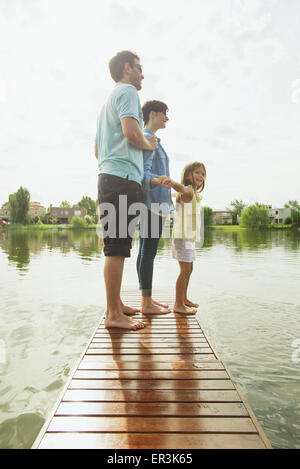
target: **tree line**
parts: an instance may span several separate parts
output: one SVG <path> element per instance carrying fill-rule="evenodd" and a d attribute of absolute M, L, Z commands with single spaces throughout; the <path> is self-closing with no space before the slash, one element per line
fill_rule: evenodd
<path fill-rule="evenodd" d="M 42 216 L 29 217 L 30 203 L 30 195 L 29 190 L 21 186 L 16 192 L 9 195 L 8 203 L 10 212 L 10 222 L 13 224 L 20 224 L 24 225 L 33 224 L 54 224 L 58 221 L 53 217 L 51 220 L 50 213 L 50 208 L 47 209 L 46 213 Z M 76 204 L 87 210 L 87 221 L 92 223 L 95 222 L 97 202 L 88 196 L 83 196 L 81 200 Z M 63 200 L 60 205 L 60 207 L 71 207 L 70 201 Z"/>
<path fill-rule="evenodd" d="M 21 186 L 16 192 L 9 195 L 10 222 L 14 224 L 56 224 L 58 219 L 50 218 L 50 207 L 47 211 L 44 216 L 29 218 L 30 200 L 30 195 L 29 191 Z M 267 226 L 270 223 L 267 205 L 261 204 L 257 202 L 249 206 L 241 200 L 235 200 L 230 203 L 230 208 L 226 208 L 232 215 L 233 224 L 254 228 Z M 77 205 L 87 210 L 86 223 L 96 223 L 96 212 L 97 202 L 88 196 L 83 196 Z M 300 205 L 298 201 L 294 200 L 290 200 L 284 206 L 291 209 L 291 216 L 284 219 L 284 224 L 290 225 L 291 224 L 300 226 Z M 212 208 L 208 207 L 204 207 L 204 220 L 205 226 L 211 226 L 214 222 L 214 213 Z M 60 207 L 71 208 L 70 201 L 64 200 L 60 203 Z M 83 222 L 78 220 L 79 224 Z"/>

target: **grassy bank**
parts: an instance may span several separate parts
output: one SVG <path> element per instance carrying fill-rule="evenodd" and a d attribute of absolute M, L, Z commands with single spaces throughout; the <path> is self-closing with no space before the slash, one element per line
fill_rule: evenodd
<path fill-rule="evenodd" d="M 96 229 L 97 225 L 96 224 L 88 225 L 84 227 L 80 228 L 76 228 L 71 225 L 49 225 L 45 224 L 41 225 L 28 225 L 14 224 L 10 224 L 4 227 L 0 227 L 0 229 L 7 231 L 16 230 L 30 231 L 43 230 L 79 230 L 77 229 L 87 230 Z"/>
<path fill-rule="evenodd" d="M 244 230 L 248 229 L 252 229 L 251 228 L 243 227 L 239 225 L 213 225 L 209 227 L 215 230 L 223 230 L 228 232 Z M 258 228 L 261 229 L 276 229 L 274 230 L 283 229 L 293 229 L 292 225 L 284 225 L 270 224 L 265 227 Z"/>

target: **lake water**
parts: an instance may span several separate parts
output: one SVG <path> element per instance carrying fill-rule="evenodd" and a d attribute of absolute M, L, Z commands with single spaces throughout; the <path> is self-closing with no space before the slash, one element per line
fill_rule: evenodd
<path fill-rule="evenodd" d="M 104 311 L 105 304 L 102 243 L 94 231 L 51 231 L 29 232 L 0 232 L 0 286 L 1 292 L 0 315 L 0 448 L 30 448 L 56 401 L 71 371 Z M 199 302 L 199 319 L 204 330 L 220 357 L 226 363 L 275 448 L 300 448 L 300 232 L 288 231 L 244 231 L 208 230 L 203 248 L 198 250 L 190 285 L 190 299 Z M 170 240 L 164 240 L 160 244 L 155 266 L 154 285 L 159 285 L 160 290 L 174 288 L 178 272 L 176 261 L 171 258 Z M 135 241 L 131 259 L 126 260 L 123 284 L 133 288 L 137 285 L 135 266 L 138 245 Z"/>

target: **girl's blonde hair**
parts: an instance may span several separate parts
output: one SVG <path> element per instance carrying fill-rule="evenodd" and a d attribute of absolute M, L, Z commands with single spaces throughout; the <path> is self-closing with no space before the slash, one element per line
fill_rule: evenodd
<path fill-rule="evenodd" d="M 185 186 L 192 185 L 197 198 L 198 193 L 202 192 L 205 186 L 206 174 L 206 170 L 205 165 L 201 162 L 195 161 L 195 162 L 187 164 L 184 168 L 182 172 L 181 180 L 181 184 Z M 194 171 L 199 168 L 203 168 L 205 176 L 203 181 L 201 185 L 199 186 L 195 186 L 194 181 L 193 175 Z M 180 201 L 181 194 L 178 194 L 177 199 L 175 200 Z"/>

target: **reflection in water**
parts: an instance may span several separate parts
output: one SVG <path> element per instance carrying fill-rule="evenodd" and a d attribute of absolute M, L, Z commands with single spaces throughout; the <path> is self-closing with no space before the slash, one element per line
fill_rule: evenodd
<path fill-rule="evenodd" d="M 43 230 L 21 231 L 13 230 L 7 232 L 3 230 L 0 234 L 0 246 L 4 252 L 8 255 L 8 259 L 16 264 L 19 271 L 27 270 L 28 263 L 30 263 L 30 254 L 36 254 L 45 249 L 50 251 L 57 250 L 66 255 L 72 251 L 78 251 L 82 258 L 89 260 L 95 255 L 101 255 L 103 248 L 103 239 L 99 238 L 93 230 Z"/>
<path fill-rule="evenodd" d="M 23 448 L 30 447 L 47 415 L 51 410 L 77 358 L 83 350 L 105 307 L 105 291 L 103 279 L 103 243 L 94 230 L 0 231 L 0 271 L 6 273 L 0 276 L 1 301 L 0 310 L 0 341 L 6 345 L 7 362 L 0 364 L 0 448 Z M 300 232 L 287 230 L 261 231 L 242 230 L 238 231 L 206 229 L 204 247 L 197 250 L 190 292 L 200 305 L 200 321 L 220 356 L 227 362 L 274 446 L 284 448 L 300 446 L 300 405 L 298 396 L 300 365 L 291 362 L 293 340 L 300 337 L 299 315 L 300 311 L 299 285 L 300 277 Z M 178 272 L 178 265 L 171 255 L 171 239 L 162 239 L 159 244 L 154 274 L 154 286 L 170 289 L 175 284 Z M 138 239 L 133 242 L 132 258 L 126 261 L 125 285 L 138 285 L 135 264 L 138 247 Z"/>

